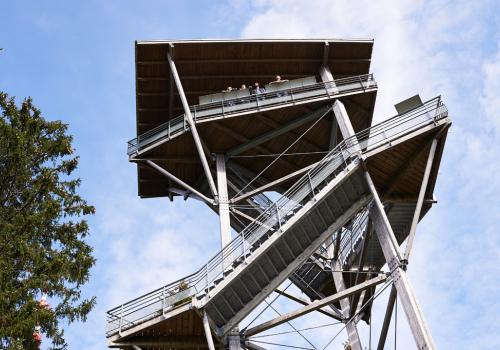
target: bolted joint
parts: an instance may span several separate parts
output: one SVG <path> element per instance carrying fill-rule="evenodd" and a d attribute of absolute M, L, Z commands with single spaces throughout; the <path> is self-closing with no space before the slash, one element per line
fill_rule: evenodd
<path fill-rule="evenodd" d="M 407 270 L 408 260 L 406 259 L 401 259 L 400 262 L 399 268 L 400 267 L 405 271 Z"/>

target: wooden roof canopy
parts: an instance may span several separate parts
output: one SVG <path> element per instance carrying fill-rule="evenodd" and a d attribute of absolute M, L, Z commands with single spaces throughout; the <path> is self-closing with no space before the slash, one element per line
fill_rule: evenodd
<path fill-rule="evenodd" d="M 242 84 L 250 85 L 257 81 L 263 86 L 273 80 L 277 74 L 289 80 L 312 76 L 319 76 L 321 66 L 325 64 L 329 67 L 335 79 L 369 73 L 373 44 L 373 40 L 352 40 L 317 39 L 313 40 L 196 40 L 174 41 L 136 41 L 136 71 L 137 135 L 141 134 L 173 118 L 183 114 L 183 108 L 168 63 L 167 54 L 170 50 L 190 106 L 198 104 L 199 96 L 220 92 L 228 86 L 238 87 Z M 314 110 L 333 103 L 327 100 L 323 102 L 273 110 L 268 112 L 200 124 L 197 128 L 203 141 L 212 153 L 222 153 Z M 203 173 L 190 133 L 185 133 L 142 155 L 142 158 L 154 159 L 157 163 L 190 185 L 208 194 L 208 190 L 200 180 Z M 356 131 L 369 127 L 371 123 L 376 91 L 342 98 Z M 165 177 L 153 170 L 138 164 L 139 192 L 140 197 L 156 197 L 173 195 L 168 190 L 170 185 Z M 326 117 L 294 147 L 293 152 L 316 152 L 329 150 L 331 116 Z M 301 127 L 262 144 L 260 151 L 252 150 L 244 154 L 269 153 L 280 153 L 311 124 L 306 124 Z M 279 167 L 265 174 L 269 181 L 308 165 L 320 159 L 321 155 L 282 160 Z M 268 163 L 267 159 L 242 159 L 233 160 L 256 174 Z"/>

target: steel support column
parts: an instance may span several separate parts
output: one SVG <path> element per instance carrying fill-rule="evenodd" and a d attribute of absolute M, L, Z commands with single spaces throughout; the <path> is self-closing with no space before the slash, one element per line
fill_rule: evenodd
<path fill-rule="evenodd" d="M 327 65 L 323 65 L 320 69 L 320 76 L 322 81 L 326 83 L 330 83 L 330 85 L 327 89 L 327 91 L 329 95 L 334 94 L 339 92 L 338 88 L 337 88 L 332 74 L 328 66 Z"/>
<path fill-rule="evenodd" d="M 219 197 L 219 213 L 220 227 L 221 245 L 221 249 L 222 249 L 231 242 L 231 230 L 230 219 L 229 202 L 227 185 L 227 181 L 225 160 L 225 156 L 222 154 L 215 155 L 216 161 L 217 181 Z M 232 261 L 231 256 L 227 257 L 224 257 L 224 268 L 226 268 L 226 261 Z"/>
<path fill-rule="evenodd" d="M 427 186 L 432 166 L 438 142 L 435 137 L 431 144 L 427 161 L 418 197 L 414 214 L 412 221 L 405 252 L 402 258 L 408 261 L 412 248 L 417 226 L 420 217 L 422 206 L 427 188 Z"/>
<path fill-rule="evenodd" d="M 167 56 L 171 71 L 173 77 L 181 100 L 187 121 L 188 122 L 193 136 L 194 142 L 196 147 L 208 182 L 213 195 L 215 198 L 218 194 L 217 191 L 203 148 L 202 144 L 189 107 L 178 73 L 174 62 L 170 53 L 170 51 Z"/>
<path fill-rule="evenodd" d="M 339 300 L 343 317 L 346 322 L 346 330 L 348 334 L 349 343 L 352 349 L 353 350 L 362 350 L 361 340 L 358 332 L 356 324 L 353 320 L 349 322 L 350 314 L 350 302 L 349 298 L 344 298 Z M 333 261 L 334 252 L 334 248 L 335 242 L 331 243 L 328 248 L 328 256 L 332 261 L 333 266 L 331 267 L 332 271 L 332 276 L 337 292 L 338 293 L 343 292 L 346 290 L 344 281 L 342 273 L 342 267 L 338 259 Z"/>
<path fill-rule="evenodd" d="M 362 152 L 358 142 L 352 125 L 344 105 L 340 100 L 336 100 L 333 106 L 333 111 L 335 115 L 337 122 L 342 134 L 344 141 L 352 137 L 352 142 L 347 142 L 347 147 L 354 147 L 355 151 Z"/>
<path fill-rule="evenodd" d="M 354 130 L 344 105 L 337 99 L 333 105 L 333 110 L 337 123 L 340 128 L 344 140 L 355 136 Z M 351 346 L 352 350 L 362 350 L 361 342 L 355 321 L 354 320 L 346 323 L 346 328 L 348 335 L 349 342 Z M 337 271 L 341 271 L 342 267 L 338 259 L 332 260 L 333 265 L 332 268 L 332 275 L 337 291 L 342 292 L 345 288 L 345 284 L 343 279 L 342 272 L 334 272 Z M 350 300 L 346 298 L 339 301 L 344 318 L 349 320 L 350 316 Z M 336 255 L 334 251 L 335 242 L 333 241 L 328 250 L 329 258 L 332 258 Z M 333 78 L 327 66 L 322 69 L 322 77 L 324 73 L 326 78 Z M 356 148 L 355 149 L 360 152 L 361 150 L 356 140 L 354 144 Z"/>
<path fill-rule="evenodd" d="M 145 160 L 146 163 L 154 169 L 156 170 L 171 180 L 177 183 L 183 187 L 187 190 L 196 195 L 208 204 L 213 206 L 214 202 L 214 201 L 206 196 L 172 174 L 162 167 L 161 167 L 152 161 L 148 160 Z"/>
<path fill-rule="evenodd" d="M 373 221 L 374 227 L 385 258 L 393 278 L 393 283 L 396 289 L 402 304 L 417 346 L 419 350 L 431 349 L 435 349 L 431 336 L 422 314 L 411 286 L 405 272 L 396 238 L 388 219 L 377 191 L 369 173 L 365 170 L 365 177 L 371 192 L 374 199 L 370 211 L 370 216 Z M 393 243 L 396 242 L 396 247 Z"/>
<path fill-rule="evenodd" d="M 203 324 L 204 330 L 206 337 L 208 345 L 209 350 L 215 350 L 215 348 L 213 340 L 209 323 L 208 317 L 205 310 L 203 312 Z"/>
<path fill-rule="evenodd" d="M 396 289 L 393 284 L 390 294 L 387 305 L 387 307 L 381 331 L 377 348 L 377 350 L 383 350 L 384 348 L 388 332 L 392 316 L 393 310 L 395 303 L 397 295 L 397 293 Z"/>

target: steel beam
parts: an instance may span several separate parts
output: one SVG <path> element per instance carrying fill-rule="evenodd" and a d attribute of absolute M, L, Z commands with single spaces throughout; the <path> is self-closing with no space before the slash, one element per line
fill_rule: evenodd
<path fill-rule="evenodd" d="M 215 348 L 213 340 L 209 323 L 208 317 L 205 310 L 203 312 L 203 325 L 206 338 L 208 345 L 209 350 L 215 350 Z"/>
<path fill-rule="evenodd" d="M 326 106 L 318 109 L 312 112 L 298 118 L 292 121 L 282 125 L 278 128 L 272 130 L 233 148 L 227 151 L 226 153 L 229 157 L 237 155 L 242 153 L 279 136 L 297 128 L 309 122 L 319 118 L 331 108 L 330 106 Z"/>
<path fill-rule="evenodd" d="M 361 340 L 357 328 L 356 323 L 351 320 L 349 320 L 350 316 L 350 302 L 349 298 L 343 298 L 339 300 L 341 310 L 344 320 L 346 320 L 346 330 L 348 334 L 349 344 L 353 350 L 362 350 Z M 346 290 L 344 281 L 342 273 L 342 267 L 338 260 L 333 260 L 334 251 L 334 241 L 329 246 L 328 250 L 329 258 L 332 258 L 332 275 L 336 289 L 338 293 L 344 292 Z"/>
<path fill-rule="evenodd" d="M 186 119 L 189 124 L 193 137 L 201 162 L 213 195 L 215 197 L 218 195 L 214 180 L 211 173 L 198 132 L 193 119 L 190 108 L 187 101 L 178 73 L 170 52 L 168 52 L 167 56 L 170 67 L 171 72 L 174 79 L 183 107 Z"/>
<path fill-rule="evenodd" d="M 357 151 L 361 154 L 361 149 L 358 143 L 350 120 L 344 105 L 337 99 L 333 105 L 333 111 L 344 140 L 352 137 L 355 141 L 354 145 Z M 353 350 L 362 350 L 361 342 L 356 324 L 353 320 L 346 323 L 346 328 L 350 345 Z M 342 272 L 334 272 L 337 271 L 341 271 L 342 267 L 337 259 L 333 260 L 332 275 L 337 291 L 341 292 L 341 291 L 345 290 L 345 284 L 343 279 Z M 340 302 L 341 310 L 345 319 L 349 319 L 350 313 L 350 299 L 341 299 Z M 331 75 L 329 71 L 328 67 L 323 67 L 322 74 L 326 77 L 323 79 L 330 79 Z M 334 244 L 331 244 L 328 250 L 331 259 L 336 255 L 334 251 Z"/>
<path fill-rule="evenodd" d="M 371 178 L 369 173 L 365 170 L 365 178 L 373 197 L 373 203 L 370 209 L 370 214 L 378 239 L 392 276 L 394 285 L 400 298 L 402 304 L 411 330 L 418 348 L 422 350 L 427 349 L 435 350 L 435 346 L 416 299 L 413 289 L 410 284 L 405 272 L 396 238 L 382 205 L 380 198 Z"/>
<path fill-rule="evenodd" d="M 215 156 L 216 160 L 217 181 L 219 197 L 219 213 L 220 225 L 221 245 L 221 249 L 231 242 L 231 229 L 230 220 L 229 203 L 226 172 L 225 157 L 223 154 L 218 154 Z"/>
<path fill-rule="evenodd" d="M 315 163 L 296 171 L 291 173 L 281 178 L 274 181 L 268 183 L 260 187 L 248 192 L 242 194 L 238 196 L 231 199 L 231 203 L 236 203 L 248 198 L 256 195 L 269 189 L 293 178 L 306 172 L 318 164 L 319 163 Z"/>
<path fill-rule="evenodd" d="M 328 66 L 324 64 L 320 69 L 320 76 L 322 81 L 325 82 L 331 83 L 331 87 L 327 88 L 327 92 L 329 95 L 334 94 L 339 92 L 338 88 L 337 88 L 332 74 Z"/>
<path fill-rule="evenodd" d="M 395 303 L 397 295 L 397 292 L 395 287 L 393 286 L 390 293 L 389 297 L 386 311 L 381 331 L 377 348 L 377 350 L 383 350 L 384 348 L 388 332 L 392 316 L 393 310 Z"/>
<path fill-rule="evenodd" d="M 279 289 L 276 289 L 274 292 L 285 297 L 302 305 L 307 306 L 311 304 L 312 302 L 310 301 L 297 296 L 295 296 Z M 320 308 L 315 311 L 319 311 L 318 312 L 335 319 L 339 321 L 342 321 L 341 315 L 339 315 L 331 311 L 323 309 Z"/>
<path fill-rule="evenodd" d="M 195 194 L 206 202 L 207 204 L 212 205 L 214 204 L 214 200 L 211 199 L 207 197 L 189 185 L 172 174 L 162 167 L 161 167 L 152 161 L 148 160 L 145 160 L 145 163 L 165 176 L 183 187 L 187 190 Z"/>
<path fill-rule="evenodd" d="M 309 305 L 282 315 L 271 320 L 251 328 L 246 331 L 245 335 L 248 337 L 265 331 L 269 329 L 290 321 L 323 307 L 349 297 L 349 296 L 382 283 L 386 281 L 388 277 L 385 275 L 380 275 L 376 277 L 360 284 L 344 290 L 325 298 L 313 302 Z"/>
<path fill-rule="evenodd" d="M 352 136 L 353 138 L 353 143 L 347 146 L 353 146 L 357 152 L 362 152 L 360 147 L 355 136 L 355 133 L 348 115 L 346 110 L 344 104 L 337 99 L 333 105 L 333 109 L 337 122 L 342 134 L 344 141 Z"/>
<path fill-rule="evenodd" d="M 427 161 L 422 181 L 414 214 L 412 221 L 403 259 L 408 260 L 411 253 L 412 248 L 417 226 L 420 216 L 423 203 L 427 188 L 429 178 L 438 142 L 436 138 L 434 138 L 431 144 Z"/>

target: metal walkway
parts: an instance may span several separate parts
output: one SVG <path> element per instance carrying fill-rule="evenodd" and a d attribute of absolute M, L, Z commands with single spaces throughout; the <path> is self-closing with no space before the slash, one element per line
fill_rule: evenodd
<path fill-rule="evenodd" d="M 242 231 L 237 237 L 197 272 L 108 311 L 107 336 L 125 336 L 191 308 L 202 309 L 208 314 L 216 334 L 224 335 L 236 325 L 257 305 L 295 271 L 322 246 L 324 242 L 337 232 L 343 240 L 341 253 L 347 262 L 351 254 L 359 249 L 359 239 L 344 239 L 350 234 L 362 237 L 363 210 L 370 201 L 369 189 L 363 177 L 362 161 L 367 158 L 447 123 L 447 110 L 438 97 L 418 108 L 394 117 L 344 140 L 301 178 L 278 200 Z"/>
<path fill-rule="evenodd" d="M 192 106 L 190 108 L 195 123 L 203 123 L 220 119 L 267 111 L 273 109 L 339 98 L 345 96 L 364 93 L 377 90 L 377 85 L 372 74 L 338 79 L 334 81 L 317 83 L 310 85 L 240 98 L 223 101 Z M 188 131 L 189 126 L 183 114 L 152 129 L 128 142 L 127 154 L 131 156 L 143 153 Z"/>

